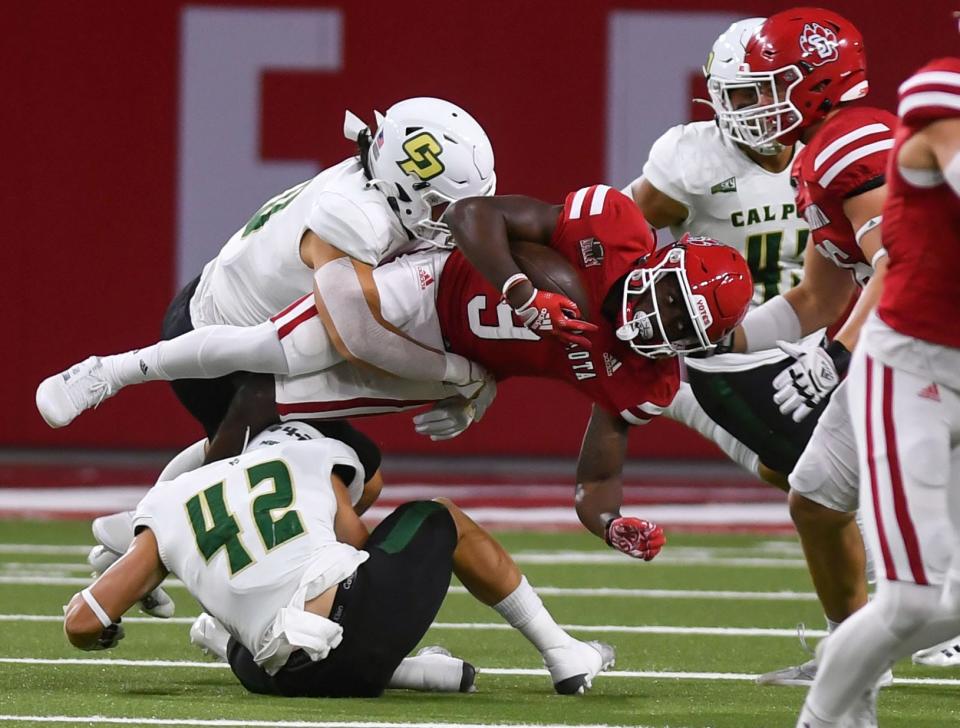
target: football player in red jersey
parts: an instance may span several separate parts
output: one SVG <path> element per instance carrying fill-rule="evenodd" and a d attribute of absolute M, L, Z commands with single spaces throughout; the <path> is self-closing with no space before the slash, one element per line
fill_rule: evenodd
<path fill-rule="evenodd" d="M 890 261 L 878 307 L 865 326 L 849 375 L 849 396 L 859 454 L 864 530 L 879 565 L 876 597 L 835 632 L 826 643 L 817 679 L 807 698 L 797 727 L 812 728 L 838 725 L 851 710 L 862 706 L 875 716 L 876 676 L 895 660 L 956 635 L 960 621 L 960 337 L 955 324 L 960 314 L 956 274 L 943 262 L 960 256 L 960 58 L 933 60 L 899 87 L 899 126 L 887 173 L 888 196 L 883 209 L 884 242 Z M 957 638 L 931 651 L 947 661 L 956 651 Z"/>
<path fill-rule="evenodd" d="M 791 510 L 830 631 L 866 603 L 865 554 L 856 519 L 858 492 L 855 443 L 846 405 L 846 387 L 841 383 L 861 327 L 882 286 L 886 255 L 881 237 L 881 210 L 886 193 L 885 170 L 897 118 L 881 109 L 849 104 L 863 97 L 868 89 L 863 38 L 855 25 L 835 12 L 802 6 L 771 15 L 746 44 L 743 68 L 725 91 L 728 102 L 718 111 L 735 141 L 751 145 L 804 143 L 791 169 L 798 207 L 809 225 L 814 244 L 805 251 L 803 280 L 799 285 L 750 312 L 730 342 L 734 351 L 759 351 L 779 344 L 798 360 L 773 379 L 775 403 L 798 422 L 816 408 L 823 411 L 808 444 L 789 477 Z M 859 285 L 860 298 L 832 341 L 805 350 L 788 343 L 842 320 Z M 817 667 L 815 659 L 804 665 L 763 675 L 760 681 L 775 684 L 810 683 Z M 730 99 L 741 99 L 736 108 Z"/>
<path fill-rule="evenodd" d="M 671 402 L 679 384 L 679 367 L 674 354 L 708 350 L 741 321 L 752 295 L 750 272 L 740 252 L 712 241 L 685 239 L 658 252 L 647 221 L 629 198 L 605 185 L 596 185 L 569 194 L 564 205 L 552 205 L 527 197 L 472 198 L 450 209 L 447 217 L 458 242 L 458 251 L 427 251 L 403 257 L 374 270 L 378 313 L 392 328 L 428 347 L 463 352 L 500 380 L 513 376 L 544 376 L 568 382 L 595 402 L 578 466 L 577 511 L 587 528 L 619 550 L 639 558 L 652 559 L 663 544 L 662 531 L 650 522 L 620 516 L 620 481 L 629 426 L 649 423 Z M 268 324 L 284 365 L 282 375 L 246 388 L 246 398 L 234 402 L 227 420 L 244 423 L 213 440 L 209 457 L 216 458 L 238 450 L 250 420 L 262 427 L 278 414 L 285 419 L 332 419 L 399 411 L 438 401 L 433 409 L 415 418 L 418 431 L 436 438 L 455 436 L 481 415 L 496 388 L 491 382 L 478 397 L 467 400 L 446 384 L 402 380 L 348 361 L 317 371 L 316 360 L 325 358 L 332 345 L 310 295 L 286 308 Z M 594 325 L 590 339 L 564 344 L 525 327 L 522 304 L 516 322 L 508 304 L 501 302 L 501 290 L 516 288 L 527 277 L 499 262 L 507 280 L 488 281 L 461 253 L 486 247 L 491 257 L 510 256 L 511 241 L 549 246 L 577 272 Z M 226 359 L 217 351 L 189 351 L 186 337 L 154 345 L 170 352 L 183 376 L 216 377 L 233 370 L 252 371 L 258 355 L 246 356 L 247 349 L 267 345 L 257 327 L 238 329 L 236 337 L 249 337 L 250 348 L 236 344 Z M 574 302 L 561 294 L 528 290 L 516 298 L 535 299 L 541 324 L 578 310 Z"/>

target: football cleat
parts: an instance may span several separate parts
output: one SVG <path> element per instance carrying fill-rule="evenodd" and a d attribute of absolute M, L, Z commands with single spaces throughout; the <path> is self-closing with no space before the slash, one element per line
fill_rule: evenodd
<path fill-rule="evenodd" d="M 106 399 L 116 393 L 105 378 L 100 358 L 92 356 L 62 372 L 46 379 L 40 384 L 36 392 L 36 405 L 45 422 L 53 428 L 60 428 L 69 424 L 79 415 L 88 409 L 97 407 Z"/>
<path fill-rule="evenodd" d="M 915 652 L 912 657 L 913 664 L 940 667 L 956 667 L 960 666 L 960 636 L 953 639 L 926 649 Z"/>
<path fill-rule="evenodd" d="M 206 655 L 222 662 L 228 662 L 227 652 L 230 635 L 220 622 L 209 614 L 203 613 L 194 621 L 190 629 L 190 642 L 197 647 Z"/>
<path fill-rule="evenodd" d="M 90 550 L 87 560 L 93 570 L 93 575 L 98 576 L 104 572 L 126 552 L 132 542 L 134 536 L 133 519 L 134 511 L 125 511 L 95 519 L 91 526 L 92 533 L 99 544 Z M 169 595 L 159 586 L 140 600 L 140 610 L 151 616 L 164 619 L 172 617 L 175 612 L 175 603 Z"/>
<path fill-rule="evenodd" d="M 792 686 L 812 686 L 817 674 L 819 659 L 820 645 L 815 653 L 809 646 L 805 638 L 805 625 L 801 622 L 797 627 L 798 637 L 802 649 L 810 655 L 811 659 L 799 665 L 786 667 L 759 675 L 756 679 L 756 684 L 767 685 Z M 881 676 L 876 687 L 885 687 L 891 685 L 893 681 L 892 671 L 888 669 Z"/>
<path fill-rule="evenodd" d="M 544 663 L 553 681 L 556 692 L 563 695 L 582 694 L 592 687 L 592 680 L 600 672 L 611 668 L 615 663 L 615 650 L 611 645 L 596 641 L 583 642 L 578 640 L 573 640 L 564 646 L 546 649 L 543 653 Z"/>

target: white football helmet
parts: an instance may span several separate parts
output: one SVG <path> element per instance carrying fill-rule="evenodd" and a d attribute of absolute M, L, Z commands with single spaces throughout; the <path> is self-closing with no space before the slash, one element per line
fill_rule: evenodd
<path fill-rule="evenodd" d="M 743 89 L 750 93 L 754 92 L 753 87 L 737 78 L 744 59 L 746 43 L 757 29 L 765 22 L 767 18 L 755 17 L 735 22 L 718 37 L 713 46 L 703 70 L 706 79 L 712 107 L 716 113 L 718 125 L 725 136 L 735 142 L 753 148 L 759 153 L 765 155 L 775 155 L 784 149 L 783 145 L 774 141 L 755 148 L 739 136 L 739 128 L 730 117 L 730 111 L 735 108 L 729 97 L 730 90 Z"/>
<path fill-rule="evenodd" d="M 468 197 L 494 195 L 496 186 L 493 150 L 486 133 L 473 117 L 455 104 L 438 98 L 420 97 L 400 101 L 389 108 L 384 116 L 376 111 L 377 130 L 371 138 L 367 161 L 372 183 L 382 191 L 406 230 L 416 238 L 440 247 L 451 247 L 449 227 L 441 219 L 434 221 L 431 216 L 432 208 Z M 357 117 L 347 111 L 344 129 L 347 138 L 355 139 L 367 129 Z"/>

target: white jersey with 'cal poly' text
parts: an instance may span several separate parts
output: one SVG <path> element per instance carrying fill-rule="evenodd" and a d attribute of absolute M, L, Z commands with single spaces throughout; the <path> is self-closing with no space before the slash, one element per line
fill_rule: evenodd
<path fill-rule="evenodd" d="M 685 233 L 712 238 L 737 248 L 748 262 L 755 285 L 753 305 L 758 305 L 796 285 L 802 277 L 803 255 L 809 235 L 809 227 L 797 211 L 794 191 L 790 182 L 790 164 L 778 174 L 765 170 L 724 137 L 714 121 L 702 121 L 672 127 L 655 142 L 643 170 L 643 176 L 654 188 L 686 206 L 689 216 L 679 225 L 670 228 L 677 240 Z M 735 370 L 785 358 L 779 350 L 746 355 L 721 355 L 707 359 L 687 360 L 687 365 L 700 369 Z"/>
<path fill-rule="evenodd" d="M 301 589 L 306 602 L 351 575 L 369 554 L 337 541 L 333 526 L 338 504 L 330 481 L 334 465 L 349 466 L 357 474 L 347 488 L 355 504 L 362 493 L 364 472 L 353 450 L 337 440 L 325 439 L 285 442 L 252 450 L 232 459 L 216 462 L 155 486 L 138 505 L 134 519 L 135 527 L 145 526 L 154 531 L 163 565 L 183 581 L 189 591 L 261 664 L 272 655 L 267 655 L 274 622 L 283 607 L 303 608 L 290 602 Z"/>
<path fill-rule="evenodd" d="M 369 184 L 358 158 L 350 158 L 291 188 L 268 201 L 226 243 L 216 258 L 205 266 L 197 289 L 190 302 L 190 315 L 195 328 L 213 324 L 226 324 L 248 326 L 259 324 L 313 288 L 313 270 L 300 258 L 300 241 L 306 231 L 311 230 L 324 240 L 354 258 L 373 266 L 384 260 L 416 248 L 420 243 L 410 240 L 382 192 Z"/>
<path fill-rule="evenodd" d="M 755 305 L 788 289 L 800 281 L 803 253 L 809 233 L 808 225 L 797 212 L 794 191 L 790 183 L 790 166 L 778 173 L 767 172 L 722 135 L 715 123 L 703 121 L 672 127 L 655 142 L 643 170 L 643 177 L 657 189 L 685 206 L 689 212 L 687 219 L 670 230 L 677 240 L 685 233 L 712 238 L 737 248 L 748 262 L 755 282 Z"/>

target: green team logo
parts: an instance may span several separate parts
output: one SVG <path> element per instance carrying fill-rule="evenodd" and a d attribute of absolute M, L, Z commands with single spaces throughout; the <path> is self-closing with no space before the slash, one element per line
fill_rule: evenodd
<path fill-rule="evenodd" d="M 731 177 L 712 186 L 710 190 L 712 194 L 736 192 L 737 188 L 735 177 Z"/>

